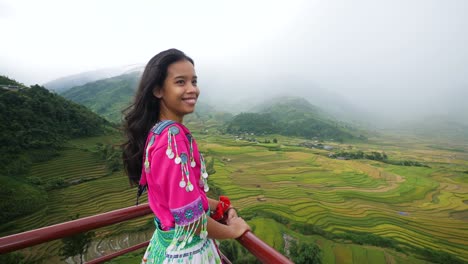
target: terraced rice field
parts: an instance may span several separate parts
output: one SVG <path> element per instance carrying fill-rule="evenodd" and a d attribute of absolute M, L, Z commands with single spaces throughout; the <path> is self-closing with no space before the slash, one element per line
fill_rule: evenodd
<path fill-rule="evenodd" d="M 347 231 L 369 232 L 385 237 L 393 238 L 405 245 L 444 251 L 468 261 L 468 188 L 466 171 L 468 167 L 468 154 L 464 152 L 455 152 L 435 150 L 423 145 L 400 145 L 396 142 L 378 145 L 358 145 L 357 147 L 365 151 L 385 151 L 390 157 L 421 161 L 431 168 L 397 166 L 369 160 L 338 160 L 327 158 L 323 151 L 303 148 L 294 148 L 287 145 L 281 146 L 279 151 L 270 151 L 262 144 L 250 144 L 246 147 L 242 141 L 237 147 L 231 137 L 229 144 L 214 144 L 210 137 L 199 139 L 203 150 L 216 158 L 216 174 L 214 179 L 245 212 L 253 212 L 257 210 L 269 211 L 294 221 L 317 225 L 325 230 L 337 233 Z M 336 263 L 344 263 L 341 259 L 349 259 L 350 247 L 338 249 L 344 252 L 342 257 L 335 259 Z"/>
<path fill-rule="evenodd" d="M 78 214 L 80 218 L 134 205 L 136 190 L 130 188 L 126 177 L 120 172 L 108 176 L 104 162 L 100 161 L 93 153 L 76 147 L 61 151 L 61 156 L 45 163 L 36 164 L 32 168 L 30 177 L 39 177 L 45 181 L 50 181 L 56 179 L 62 179 L 66 181 L 86 180 L 92 179 L 94 180 L 82 182 L 65 188 L 48 191 L 48 202 L 47 206 L 31 215 L 1 225 L 2 235 L 20 232 L 67 221 Z M 45 261 L 42 263 L 61 263 L 58 251 L 61 246 L 61 241 L 54 241 L 20 251 L 31 261 Z M 98 230 L 101 237 L 117 230 L 122 233 L 132 230 L 146 224 L 150 220 L 150 216 L 142 218 Z M 81 140 L 71 143 L 80 143 L 79 147 L 91 147 L 97 142 L 102 142 L 100 138 L 87 139 L 87 145 L 81 145 L 85 141 Z"/>
<path fill-rule="evenodd" d="M 444 251 L 468 262 L 468 151 L 453 151 L 434 148 L 423 142 L 416 143 L 394 140 L 344 145 L 329 143 L 336 148 L 351 148 L 366 151 L 385 151 L 390 158 L 416 160 L 427 164 L 431 168 L 397 166 L 369 160 L 337 160 L 328 158 L 326 150 L 310 149 L 298 146 L 304 139 L 277 137 L 280 144 L 261 144 L 235 140 L 228 136 L 195 135 L 201 150 L 204 154 L 215 159 L 216 173 L 208 179 L 221 188 L 246 215 L 259 210 L 273 213 L 295 222 L 312 224 L 334 233 L 349 231 L 367 232 L 394 239 L 405 245 Z M 81 179 L 94 179 L 50 192 L 48 206 L 35 214 L 0 226 L 1 230 L 9 227 L 8 234 L 65 221 L 77 213 L 82 217 L 133 205 L 135 200 L 135 190 L 129 188 L 127 178 L 120 172 L 108 176 L 103 164 L 91 152 L 82 150 L 109 139 L 103 138 L 92 138 L 73 141 L 73 148 L 64 151 L 59 158 L 33 167 L 32 175 L 49 180 L 60 178 L 70 181 Z M 322 247 L 324 263 L 426 263 L 418 259 L 392 250 L 330 241 L 318 236 L 303 236 L 270 219 L 254 218 L 250 223 L 256 226 L 255 233 L 278 250 L 285 246 L 280 233 L 286 233 L 298 239 L 314 241 Z M 34 260 L 47 259 L 47 263 L 59 262 L 57 254 L 61 242 L 57 241 L 21 251 Z M 147 217 L 101 230 L 100 234 L 124 233 L 147 223 L 151 217 Z"/>
<path fill-rule="evenodd" d="M 106 175 L 105 166 L 102 162 L 88 152 L 84 151 L 77 151 L 73 148 L 72 148 L 61 151 L 61 157 L 47 162 L 38 164 L 33 167 L 31 172 L 31 176 L 40 178 L 44 181 L 51 181 L 59 179 L 62 179 L 66 181 L 72 181 L 78 179 L 88 180 L 94 178 L 99 178 Z"/>
<path fill-rule="evenodd" d="M 282 234 L 287 234 L 300 242 L 305 241 L 316 243 L 322 249 L 322 259 L 323 263 L 335 263 L 339 264 L 348 263 L 354 263 L 358 264 L 365 263 L 408 263 L 417 264 L 428 263 L 410 256 L 407 256 L 393 250 L 369 246 L 363 246 L 346 243 L 339 243 L 325 239 L 323 237 L 314 235 L 312 236 L 305 236 L 299 233 L 290 230 L 283 225 L 278 223 L 271 219 L 261 218 L 255 218 L 248 223 L 256 230 L 254 232 L 264 241 L 270 245 L 280 248 L 284 247 L 284 239 Z"/>

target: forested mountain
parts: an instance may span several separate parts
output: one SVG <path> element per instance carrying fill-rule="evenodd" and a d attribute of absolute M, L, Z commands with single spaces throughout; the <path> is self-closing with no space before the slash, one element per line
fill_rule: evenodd
<path fill-rule="evenodd" d="M 20 87 L 25 88 L 26 86 L 24 84 L 20 83 L 15 80 L 9 78 L 5 76 L 0 75 L 0 86 L 6 89 L 8 88 L 8 86 Z"/>
<path fill-rule="evenodd" d="M 306 100 L 302 98 L 289 97 L 287 98 L 276 99 L 264 104 L 254 110 L 258 111 L 254 113 L 242 113 L 236 116 L 227 124 L 227 131 L 230 133 L 241 133 L 245 132 L 259 134 L 270 134 L 275 133 L 290 136 L 299 136 L 309 138 L 331 139 L 340 141 L 357 138 L 365 138 L 357 129 L 350 125 L 335 120 L 325 112 L 318 108 L 312 105 Z"/>
<path fill-rule="evenodd" d="M 126 74 L 85 84 L 85 85 L 74 87 L 63 93 L 61 95 L 75 102 L 83 105 L 89 108 L 94 112 L 115 123 L 120 123 L 122 118 L 122 110 L 124 109 L 130 104 L 133 97 L 139 81 L 140 73 L 134 72 L 135 73 Z M 223 113 L 216 112 L 213 107 L 205 103 L 199 101 L 194 114 L 189 116 L 187 120 L 192 121 L 201 119 L 205 120 L 213 118 L 220 120 L 232 117 Z"/>
<path fill-rule="evenodd" d="M 23 177 L 29 170 L 33 162 L 44 161 L 58 155 L 58 150 L 62 148 L 68 139 L 102 134 L 113 129 L 108 121 L 92 112 L 85 107 L 70 101 L 38 85 L 27 87 L 4 76 L 0 76 L 0 183 L 0 221 L 3 223 L 15 218 L 35 211 L 45 206 L 47 199 L 46 189 L 37 186 L 43 181 L 38 178 L 36 183 Z"/>
<path fill-rule="evenodd" d="M 230 114 L 223 113 L 209 105 L 203 102 L 203 95 L 196 108 L 196 112 L 188 117 L 186 121 L 191 122 L 212 120 L 220 124 L 226 123 L 227 131 L 231 133 L 248 132 L 260 134 L 265 133 L 276 133 L 288 136 L 299 136 L 309 138 L 333 139 L 340 141 L 362 137 L 361 132 L 349 124 L 338 121 L 331 115 L 302 98 L 294 97 L 282 97 L 271 99 L 253 108 L 251 113 L 243 113 L 233 118 Z M 120 123 L 122 117 L 121 112 L 130 104 L 139 80 L 139 73 L 135 72 L 89 83 L 75 87 L 63 93 L 64 97 L 86 106 L 96 113 L 113 122 Z"/>
<path fill-rule="evenodd" d="M 121 121 L 121 111 L 129 105 L 137 87 L 139 79 L 140 73 L 134 72 L 135 73 L 125 74 L 110 78 L 88 83 L 84 85 L 74 87 L 60 95 L 64 96 L 64 97 L 87 107 L 98 114 L 113 122 L 117 123 Z"/>
<path fill-rule="evenodd" d="M 311 104 L 308 100 L 298 97 L 291 96 L 287 97 L 279 97 L 273 98 L 267 101 L 254 108 L 253 112 L 266 113 L 271 113 L 278 116 L 279 118 L 288 119 L 294 119 L 300 117 L 309 117 L 321 120 L 333 121 L 335 118 L 327 112 L 316 106 Z"/>
<path fill-rule="evenodd" d="M 0 174 L 14 175 L 22 171 L 28 162 L 27 152 L 31 150 L 45 149 L 52 150 L 61 146 L 69 138 L 102 134 L 109 127 L 110 123 L 92 112 L 85 107 L 67 100 L 38 85 L 27 87 L 3 76 L 0 80 L 0 102 L 0 127 L 2 132 L 0 136 L 0 165 L 2 169 Z M 21 87 L 21 89 L 7 89 L 4 85 L 11 85 Z"/>

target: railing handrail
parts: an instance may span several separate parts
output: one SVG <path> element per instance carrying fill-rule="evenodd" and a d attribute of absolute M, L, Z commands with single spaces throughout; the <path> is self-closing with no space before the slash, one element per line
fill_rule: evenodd
<path fill-rule="evenodd" d="M 249 231 L 247 231 L 240 237 L 236 239 L 239 243 L 243 246 L 259 260 L 263 263 L 274 264 L 295 264 L 283 255 L 267 244 L 262 240 Z"/>
<path fill-rule="evenodd" d="M 43 243 L 53 240 L 58 239 L 110 225 L 150 214 L 153 214 L 148 204 L 141 204 L 141 205 L 129 207 L 79 219 L 20 233 L 0 238 L 0 254 L 6 253 Z M 263 263 L 269 263 L 273 264 L 280 263 L 292 263 L 291 261 L 249 231 L 248 231 L 240 237 L 236 239 L 259 260 Z M 132 247 L 141 246 L 143 243 Z M 124 253 L 129 250 L 123 250 Z"/>
<path fill-rule="evenodd" d="M 124 208 L 105 213 L 78 219 L 29 231 L 24 232 L 0 238 L 0 254 L 7 253 L 16 250 L 32 246 L 53 240 L 89 231 L 98 228 L 114 224 L 146 215 L 153 213 L 152 212 L 148 204 L 141 204 L 141 205 Z"/>

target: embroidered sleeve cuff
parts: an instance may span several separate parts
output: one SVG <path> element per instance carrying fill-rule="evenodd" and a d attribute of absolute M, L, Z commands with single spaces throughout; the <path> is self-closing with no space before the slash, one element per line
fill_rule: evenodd
<path fill-rule="evenodd" d="M 202 201 L 200 197 L 199 196 L 197 199 L 192 202 L 191 203 L 179 208 L 173 209 L 170 210 L 175 220 L 175 224 L 177 225 L 184 226 L 188 225 L 196 221 L 202 217 L 204 213 Z"/>

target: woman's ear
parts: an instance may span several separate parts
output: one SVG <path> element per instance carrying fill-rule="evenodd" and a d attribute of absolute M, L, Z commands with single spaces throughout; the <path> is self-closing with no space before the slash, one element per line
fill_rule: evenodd
<path fill-rule="evenodd" d="M 153 94 L 156 98 L 161 99 L 163 96 L 163 89 L 157 87 L 153 89 Z"/>

